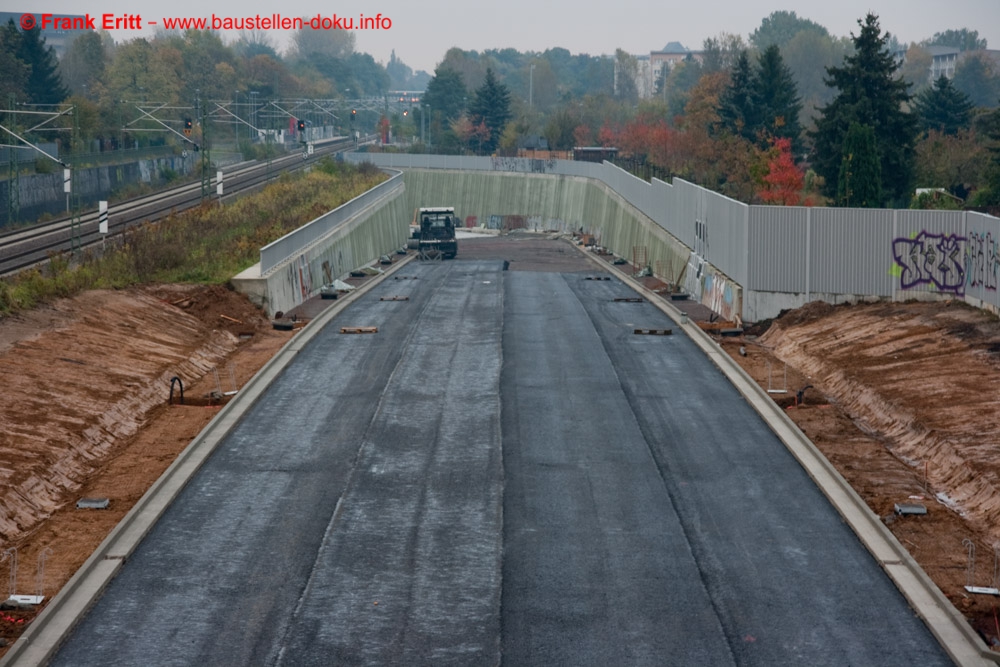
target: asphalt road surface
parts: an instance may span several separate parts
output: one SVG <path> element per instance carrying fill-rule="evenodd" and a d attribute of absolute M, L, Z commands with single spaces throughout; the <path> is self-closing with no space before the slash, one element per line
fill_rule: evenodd
<path fill-rule="evenodd" d="M 686 336 L 635 336 L 633 327 L 671 327 L 669 320 L 648 303 L 613 302 L 628 291 L 618 281 L 587 281 L 582 273 L 504 272 L 500 261 L 455 261 L 412 265 L 401 272 L 418 280 L 388 280 L 346 310 L 304 349 L 222 444 L 144 541 L 55 658 L 55 665 L 940 665 L 951 663 L 885 575 L 769 429 Z M 339 334 L 340 326 L 379 326 L 378 334 Z M 409 295 L 410 301 L 380 302 L 390 295 Z"/>

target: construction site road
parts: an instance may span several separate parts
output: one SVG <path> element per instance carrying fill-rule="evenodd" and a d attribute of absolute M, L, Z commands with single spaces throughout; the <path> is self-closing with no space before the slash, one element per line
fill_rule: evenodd
<path fill-rule="evenodd" d="M 585 273 L 504 272 L 502 261 L 453 261 L 406 266 L 416 280 L 387 280 L 344 310 L 303 348 L 203 466 L 129 559 L 53 660 L 54 665 L 313 665 L 678 664 L 943 665 L 952 663 L 892 583 L 764 422 L 686 335 L 637 336 L 635 329 L 669 329 L 673 322 L 649 303 L 614 302 L 628 289 L 618 281 L 585 281 Z M 342 334 L 341 327 L 373 327 L 375 334 Z M 385 296 L 409 296 L 409 301 L 379 301 Z"/>

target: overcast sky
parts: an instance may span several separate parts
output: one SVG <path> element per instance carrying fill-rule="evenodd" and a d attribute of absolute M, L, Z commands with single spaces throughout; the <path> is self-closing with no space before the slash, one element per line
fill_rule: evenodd
<path fill-rule="evenodd" d="M 432 71 L 450 46 L 479 50 L 494 48 L 541 51 L 554 47 L 564 47 L 573 53 L 612 54 L 617 47 L 637 55 L 660 49 L 668 42 L 677 41 L 694 50 L 708 37 L 724 32 L 749 35 L 771 11 L 791 10 L 826 27 L 833 35 L 844 36 L 857 29 L 857 21 L 870 10 L 879 15 L 882 27 L 897 36 L 901 42 L 919 41 L 943 30 L 965 27 L 977 30 L 993 49 L 1000 49 L 1000 0 L 833 0 L 780 4 L 772 0 L 635 0 L 556 2 L 541 2 L 537 0 L 504 0 L 489 2 L 442 0 L 317 0 L 240 2 L 235 0 L 55 0 L 23 2 L 0 0 L 0 10 L 99 15 L 108 13 L 141 15 L 144 22 L 170 16 L 234 16 L 282 14 L 286 16 L 381 15 L 391 17 L 392 28 L 381 31 L 357 31 L 357 49 L 371 54 L 376 60 L 386 63 L 392 50 L 412 69 Z M 288 42 L 288 32 L 273 31 L 273 41 L 280 51 Z M 115 39 L 124 39 L 136 33 L 115 30 Z"/>

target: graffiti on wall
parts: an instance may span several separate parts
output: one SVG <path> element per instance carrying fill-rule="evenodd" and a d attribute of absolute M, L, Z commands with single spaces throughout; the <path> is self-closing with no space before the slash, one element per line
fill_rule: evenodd
<path fill-rule="evenodd" d="M 972 232 L 966 242 L 965 265 L 967 277 L 967 286 L 972 287 L 980 287 L 989 290 L 996 291 L 1000 274 L 1000 261 L 998 261 L 998 243 L 989 231 L 984 234 Z"/>
<path fill-rule="evenodd" d="M 701 293 L 699 301 L 726 320 L 739 322 L 742 304 L 738 302 L 733 283 L 717 273 L 707 271 L 700 276 Z"/>
<path fill-rule="evenodd" d="M 554 171 L 557 165 L 557 161 L 553 158 L 547 159 L 535 159 L 492 156 L 491 161 L 492 171 L 522 172 L 535 173 L 546 173 Z"/>
<path fill-rule="evenodd" d="M 894 260 L 901 267 L 900 278 L 900 287 L 905 290 L 925 284 L 929 284 L 942 291 L 955 293 L 960 295 L 964 293 L 966 272 L 963 260 L 964 238 L 953 234 L 944 235 L 921 231 L 915 238 L 895 238 L 892 243 Z"/>
<path fill-rule="evenodd" d="M 490 215 L 487 224 L 487 228 L 505 231 L 511 231 L 517 229 L 523 229 L 527 228 L 527 220 L 524 216 L 518 215 Z"/>

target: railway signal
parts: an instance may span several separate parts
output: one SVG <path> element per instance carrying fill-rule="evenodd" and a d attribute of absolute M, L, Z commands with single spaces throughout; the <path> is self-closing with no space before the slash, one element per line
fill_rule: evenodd
<path fill-rule="evenodd" d="M 193 128 L 193 120 L 187 117 L 184 121 L 184 132 L 185 136 L 191 136 Z"/>
<path fill-rule="evenodd" d="M 306 128 L 306 121 L 300 118 L 297 122 L 297 127 L 299 132 L 304 132 Z"/>

